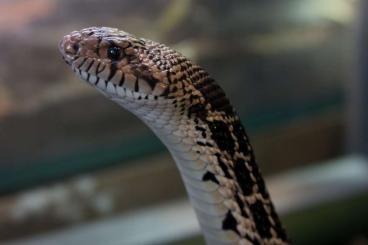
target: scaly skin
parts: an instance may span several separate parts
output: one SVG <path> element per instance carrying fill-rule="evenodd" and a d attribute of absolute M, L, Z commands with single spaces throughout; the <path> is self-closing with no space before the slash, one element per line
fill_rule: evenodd
<path fill-rule="evenodd" d="M 125 32 L 112 28 L 100 27 L 91 27 L 66 35 L 60 43 L 59 48 L 66 63 L 70 65 L 74 72 L 93 87 L 137 116 L 148 125 L 167 147 L 176 162 L 205 237 L 207 244 L 289 244 L 288 240 L 277 215 L 254 157 L 253 151 L 239 118 L 222 90 L 204 70 L 191 62 L 182 55 L 166 46 L 146 39 L 138 38 Z"/>

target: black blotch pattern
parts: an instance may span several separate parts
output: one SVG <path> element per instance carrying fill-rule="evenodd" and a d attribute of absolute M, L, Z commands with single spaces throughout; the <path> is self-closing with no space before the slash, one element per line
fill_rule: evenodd
<path fill-rule="evenodd" d="M 205 105 L 200 103 L 198 103 L 189 107 L 188 112 L 188 117 L 190 118 L 194 115 L 203 120 L 207 117 L 207 112 L 205 108 Z"/>
<path fill-rule="evenodd" d="M 228 99 L 227 99 L 223 90 L 216 83 L 212 78 L 206 77 L 203 81 L 196 83 L 194 83 L 195 88 L 199 90 L 201 92 L 208 103 L 211 104 L 212 109 L 218 111 L 223 111 L 230 115 L 234 114 L 233 113 L 233 110 Z"/>
<path fill-rule="evenodd" d="M 219 185 L 219 182 L 214 174 L 208 171 L 203 175 L 202 180 L 205 181 L 211 181 Z"/>
<path fill-rule="evenodd" d="M 195 95 L 191 94 L 189 98 L 190 103 L 192 103 L 196 100 L 199 100 L 200 97 L 197 95 Z"/>
<path fill-rule="evenodd" d="M 218 146 L 222 151 L 226 151 L 232 155 L 234 154 L 235 150 L 235 143 L 230 133 L 229 128 L 227 124 L 221 121 L 214 121 L 212 122 L 208 121 L 208 125 L 212 134 L 211 133 L 211 138 L 215 141 Z"/>
<path fill-rule="evenodd" d="M 195 126 L 195 129 L 199 131 L 203 131 L 202 132 L 206 131 L 206 129 L 202 127 L 198 126 Z"/>
<path fill-rule="evenodd" d="M 237 192 L 235 195 L 235 199 L 241 211 L 242 216 L 244 217 L 248 217 L 247 212 L 246 214 L 245 209 L 244 202 L 243 202 Z"/>
<path fill-rule="evenodd" d="M 224 173 L 226 178 L 232 179 L 232 177 L 229 172 L 228 169 L 228 168 L 225 163 L 221 160 L 220 156 L 221 155 L 217 153 L 215 154 L 217 158 L 217 162 L 218 161 L 220 167 Z"/>
<path fill-rule="evenodd" d="M 243 194 L 247 196 L 252 194 L 253 192 L 253 187 L 254 183 L 250 175 L 250 171 L 247 168 L 243 159 L 237 159 L 234 164 L 234 171 L 237 181 L 239 184 L 242 190 Z"/>
<path fill-rule="evenodd" d="M 260 192 L 264 198 L 269 198 L 269 194 L 266 187 L 264 180 L 257 165 L 255 164 L 253 164 L 252 167 L 252 172 L 256 179 L 257 184 Z"/>
<path fill-rule="evenodd" d="M 245 131 L 243 127 L 240 122 L 241 121 L 237 121 L 232 125 L 233 127 L 233 132 L 237 139 L 237 141 L 239 145 L 239 151 L 243 153 L 244 155 L 248 155 L 249 154 L 249 150 L 248 148 L 249 142 L 245 139 L 247 139 L 247 136 Z"/>
<path fill-rule="evenodd" d="M 155 90 L 154 89 L 156 85 L 159 81 L 153 77 L 152 76 L 148 76 L 144 77 L 143 75 L 144 80 L 147 82 L 151 89 L 151 90 Z"/>
<path fill-rule="evenodd" d="M 133 72 L 136 77 L 139 77 L 146 81 L 149 86 L 150 86 L 151 90 L 155 90 L 154 89 L 156 85 L 157 84 L 161 82 L 153 76 L 148 66 L 143 64 L 137 65 L 139 64 L 132 64 L 132 68 Z"/>
<path fill-rule="evenodd" d="M 269 238 L 272 236 L 270 230 L 271 226 L 272 226 L 269 219 L 268 220 L 268 215 L 266 211 L 263 206 L 263 204 L 260 200 L 257 201 L 249 207 L 253 215 L 254 221 L 256 225 L 257 230 L 261 237 L 264 237 Z"/>
<path fill-rule="evenodd" d="M 233 215 L 232 214 L 230 210 L 227 213 L 225 218 L 222 223 L 222 228 L 225 230 L 231 230 L 235 232 L 239 235 L 241 235 L 240 234 L 237 228 L 237 222 Z"/>

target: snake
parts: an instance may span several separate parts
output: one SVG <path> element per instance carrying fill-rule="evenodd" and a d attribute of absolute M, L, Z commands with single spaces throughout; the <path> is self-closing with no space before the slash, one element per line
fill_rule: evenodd
<path fill-rule="evenodd" d="M 140 37 L 115 28 L 105 27 L 89 27 L 78 31 L 74 31 L 63 37 L 58 46 L 63 59 L 81 79 L 107 97 L 135 115 L 147 125 L 168 149 L 178 168 L 191 204 L 195 212 L 206 243 L 212 245 L 228 245 L 232 244 L 247 245 L 253 244 L 278 245 L 291 243 L 283 227 L 273 204 L 261 173 L 255 159 L 253 148 L 238 115 L 218 83 L 203 69 L 178 52 L 163 44 Z"/>

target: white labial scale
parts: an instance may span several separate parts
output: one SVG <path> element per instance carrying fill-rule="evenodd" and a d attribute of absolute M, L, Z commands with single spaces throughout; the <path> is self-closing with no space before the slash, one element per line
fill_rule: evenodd
<path fill-rule="evenodd" d="M 123 74 L 121 70 L 117 70 L 114 75 L 110 81 L 111 83 L 115 84 L 119 84 L 121 80 Z"/>
<path fill-rule="evenodd" d="M 96 85 L 99 89 L 99 91 L 104 91 L 106 89 L 106 85 L 104 80 L 100 79 Z"/>
<path fill-rule="evenodd" d="M 110 94 L 114 96 L 115 94 L 116 96 L 116 90 L 114 86 L 111 82 L 108 82 L 107 85 L 106 91 Z"/>
<path fill-rule="evenodd" d="M 126 93 L 127 97 L 129 100 L 134 101 L 133 97 L 134 98 L 133 90 L 132 92 L 129 88 L 127 90 L 126 88 Z"/>
<path fill-rule="evenodd" d="M 83 80 L 86 80 L 88 76 L 88 73 L 83 71 L 81 71 L 80 76 Z"/>
<path fill-rule="evenodd" d="M 91 75 L 89 81 L 90 84 L 93 85 L 96 83 L 98 78 L 95 76 Z"/>
<path fill-rule="evenodd" d="M 117 86 L 117 89 L 116 90 L 119 97 L 123 97 L 124 98 L 126 94 L 126 93 L 122 87 L 121 86 Z M 119 99 L 118 96 L 117 99 Z"/>

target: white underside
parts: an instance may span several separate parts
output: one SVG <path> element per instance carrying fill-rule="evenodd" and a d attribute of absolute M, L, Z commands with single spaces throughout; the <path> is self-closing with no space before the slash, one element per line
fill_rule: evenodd
<path fill-rule="evenodd" d="M 214 158 L 206 147 L 200 146 L 194 141 L 199 137 L 192 120 L 188 120 L 185 116 L 174 115 L 171 101 L 160 97 L 154 99 L 152 95 L 147 99 L 137 99 L 146 95 L 117 86 L 113 86 L 111 82 L 106 83 L 104 80 L 98 80 L 94 77 L 89 77 L 88 82 L 104 95 L 131 112 L 145 122 L 167 147 L 175 161 L 179 170 L 190 200 L 196 214 L 207 244 L 215 245 L 238 244 L 246 244 L 245 241 L 240 241 L 238 236 L 232 231 L 224 231 L 222 228 L 222 223 L 229 208 L 225 204 L 224 197 L 220 193 L 218 185 L 210 181 L 203 181 L 202 179 L 204 174 L 213 167 Z M 82 72 L 78 75 L 84 80 L 87 80 L 88 73 Z M 199 149 L 200 154 L 196 153 Z"/>
<path fill-rule="evenodd" d="M 228 210 L 224 203 L 224 197 L 220 194 L 218 185 L 210 181 L 202 181 L 203 175 L 207 172 L 210 167 L 211 163 L 214 159 L 208 154 L 199 154 L 195 152 L 199 147 L 202 152 L 207 148 L 199 146 L 195 141 L 196 137 L 192 137 L 197 133 L 194 129 L 195 125 L 187 124 L 191 121 L 185 118 L 179 119 L 179 116 L 171 114 L 172 109 L 170 104 L 163 100 L 157 102 L 157 105 L 152 108 L 141 107 L 139 108 L 135 105 L 133 109 L 128 102 L 119 99 L 112 99 L 122 106 L 132 112 L 145 122 L 167 147 L 176 163 L 180 173 L 191 203 L 195 210 L 196 214 L 207 244 L 219 245 L 226 244 L 240 244 L 237 235 L 231 231 L 224 231 L 222 228 L 222 223 Z"/>

